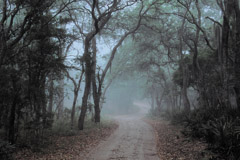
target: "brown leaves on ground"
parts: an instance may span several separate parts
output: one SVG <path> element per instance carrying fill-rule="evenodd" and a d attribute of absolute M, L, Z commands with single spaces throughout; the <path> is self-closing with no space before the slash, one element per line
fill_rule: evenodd
<path fill-rule="evenodd" d="M 97 145 L 102 140 L 106 138 L 111 135 L 112 132 L 119 126 L 115 123 L 111 123 L 113 124 L 107 126 L 101 127 L 95 127 L 90 129 L 82 130 L 84 131 L 79 131 L 76 135 L 72 136 L 55 136 L 51 137 L 52 144 L 47 147 L 47 152 L 45 153 L 33 152 L 29 149 L 24 149 L 16 153 L 15 158 L 19 160 L 37 160 L 35 159 L 42 160 L 72 160 L 83 159 L 93 147 Z"/>
<path fill-rule="evenodd" d="M 207 144 L 203 142 L 195 140 L 193 140 L 182 135 L 181 132 L 182 128 L 179 126 L 175 126 L 170 124 L 169 122 L 162 119 L 156 119 L 154 120 L 150 119 L 146 119 L 145 121 L 153 126 L 154 129 L 156 134 L 157 144 L 158 153 L 161 160 L 204 160 L 209 158 L 209 152 L 205 149 L 207 149 Z"/>

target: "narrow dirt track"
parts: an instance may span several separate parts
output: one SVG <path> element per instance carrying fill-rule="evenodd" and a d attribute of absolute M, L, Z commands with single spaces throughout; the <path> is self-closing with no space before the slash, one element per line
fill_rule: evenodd
<path fill-rule="evenodd" d="M 151 126 L 146 123 L 142 120 L 142 116 L 138 115 L 127 115 L 123 116 L 118 116 L 114 118 L 119 122 L 119 128 L 105 141 L 101 143 L 95 148 L 94 148 L 86 158 L 86 160 L 142 160 L 159 160 L 157 153 L 155 139 L 154 132 Z"/>

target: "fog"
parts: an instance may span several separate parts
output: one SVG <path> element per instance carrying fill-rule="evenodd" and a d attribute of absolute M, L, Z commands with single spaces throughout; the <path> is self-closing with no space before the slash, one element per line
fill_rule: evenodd
<path fill-rule="evenodd" d="M 141 103 L 147 103 L 147 99 L 144 95 L 143 85 L 141 81 L 136 78 L 130 79 L 124 79 L 123 77 L 119 77 L 118 79 L 114 81 L 112 85 L 109 88 L 107 92 L 105 102 L 102 110 L 103 114 L 134 114 L 138 113 L 143 110 L 146 114 L 147 113 L 146 109 L 141 108 L 142 106 L 138 104 Z"/>
<path fill-rule="evenodd" d="M 103 116 L 105 115 L 112 115 L 137 114 L 141 113 L 142 114 L 146 114 L 149 112 L 151 104 L 148 102 L 150 102 L 148 97 L 145 92 L 146 84 L 145 80 L 139 76 L 122 75 L 113 80 L 113 81 L 108 89 L 107 89 L 105 97 L 103 102 L 101 114 L 102 112 Z M 64 107 L 70 109 L 71 109 L 74 95 L 73 94 L 73 88 L 74 88 L 73 84 L 70 80 L 66 78 L 64 82 L 65 83 L 64 94 L 65 95 L 64 102 Z M 78 108 L 81 104 L 83 94 L 84 82 L 81 85 L 81 89 L 80 89 L 77 101 Z M 79 73 L 76 71 L 74 71 L 70 73 L 74 77 L 79 77 Z M 89 103 L 94 104 L 93 100 L 92 93 L 89 98 Z"/>

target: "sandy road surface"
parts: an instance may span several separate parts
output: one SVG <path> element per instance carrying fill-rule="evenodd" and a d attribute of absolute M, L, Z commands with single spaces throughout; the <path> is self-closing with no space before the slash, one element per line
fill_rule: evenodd
<path fill-rule="evenodd" d="M 153 130 L 151 126 L 144 122 L 141 118 L 143 116 L 135 115 L 127 115 L 123 116 L 118 116 L 114 118 L 119 122 L 119 127 L 107 140 L 103 142 L 90 152 L 90 154 L 85 158 L 88 160 L 159 160 L 156 149 L 156 145 Z"/>

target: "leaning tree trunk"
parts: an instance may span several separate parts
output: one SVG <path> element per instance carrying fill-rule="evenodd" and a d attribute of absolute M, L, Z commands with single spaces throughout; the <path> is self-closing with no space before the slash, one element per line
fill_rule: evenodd
<path fill-rule="evenodd" d="M 91 77 L 92 73 L 91 62 L 91 56 L 88 54 L 86 54 L 84 58 L 85 58 L 85 83 L 84 94 L 82 99 L 82 103 L 80 116 L 78 122 L 78 128 L 81 130 L 83 130 L 84 126 L 84 121 L 87 110 L 87 104 L 90 91 L 91 87 Z"/>
<path fill-rule="evenodd" d="M 76 104 L 78 95 L 78 90 L 76 91 L 75 89 L 74 92 L 74 98 L 72 107 L 71 116 L 71 129 L 75 128 L 74 127 L 75 112 Z"/>
<path fill-rule="evenodd" d="M 73 79 L 67 71 L 67 73 L 68 79 L 69 77 L 70 81 L 71 79 L 74 85 L 74 97 L 72 106 L 71 115 L 71 129 L 75 128 L 74 127 L 74 123 L 75 115 L 76 105 L 78 97 L 79 91 L 81 84 L 82 79 L 85 71 L 84 70 L 84 66 L 82 63 L 82 71 L 79 79 L 77 83 L 74 79 L 74 77 Z"/>
<path fill-rule="evenodd" d="M 89 52 L 90 44 L 90 43 L 95 36 L 102 30 L 111 17 L 114 10 L 117 6 L 119 2 L 120 1 L 114 0 L 111 6 L 108 10 L 106 14 L 101 14 L 98 19 L 94 13 L 95 8 L 98 6 L 98 1 L 94 0 L 93 1 L 93 5 L 91 9 L 94 22 L 94 30 L 87 34 L 87 35 L 84 42 L 84 50 L 83 59 L 85 63 L 85 88 L 83 97 L 82 102 L 82 106 L 80 115 L 78 123 L 78 126 L 80 130 L 83 130 L 84 120 L 87 109 L 87 102 L 90 91 L 91 86 L 92 66 L 91 62 L 92 58 L 91 57 L 91 53 Z"/>
<path fill-rule="evenodd" d="M 111 84 L 113 80 L 116 76 L 115 76 L 111 79 L 109 80 L 111 81 L 109 81 L 104 89 L 104 90 L 100 98 L 100 109 L 102 109 L 105 98 L 106 93 Z"/>

